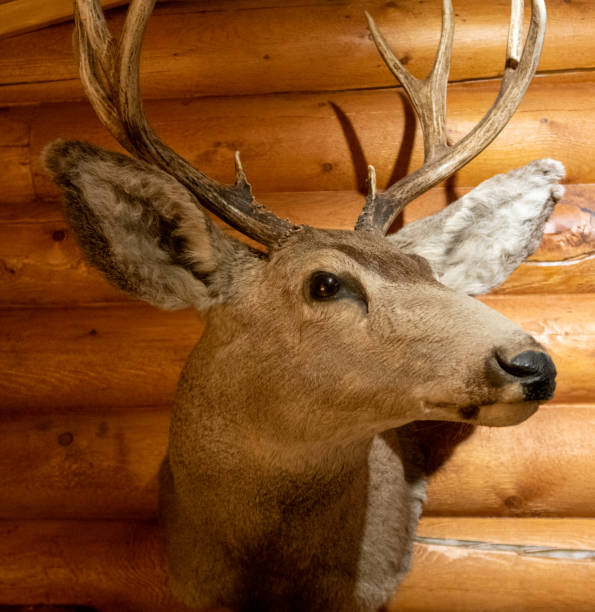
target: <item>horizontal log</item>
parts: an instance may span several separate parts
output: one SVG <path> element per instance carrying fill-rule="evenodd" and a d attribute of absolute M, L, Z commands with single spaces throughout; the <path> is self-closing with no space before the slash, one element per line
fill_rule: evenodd
<path fill-rule="evenodd" d="M 390 3 L 383 0 L 362 0 L 345 3 L 317 0 L 306 3 L 281 0 L 262 2 L 238 0 L 217 3 L 216 8 L 207 0 L 158 6 L 150 20 L 145 42 L 141 76 L 144 96 L 150 98 L 259 94 L 275 92 L 330 91 L 392 86 L 394 79 L 382 62 L 368 34 L 364 11 L 368 10 L 375 18 L 398 56 L 415 75 L 422 76 L 431 68 L 440 31 L 441 5 L 439 1 L 419 3 L 411 0 Z M 0 41 L 0 105 L 81 99 L 83 95 L 71 49 L 72 23 Z M 456 7 L 456 30 L 450 77 L 454 81 L 494 77 L 502 74 L 510 10 L 508 0 L 491 0 L 482 4 L 471 0 L 458 0 Z M 548 29 L 539 71 L 556 71 L 595 68 L 595 44 L 586 24 L 595 21 L 595 8 L 589 3 L 548 0 Z M 3 20 L 1 11 L 40 0 L 20 0 L 0 7 L 0 32 L 12 26 L 8 18 Z M 117 32 L 121 27 L 124 10 L 109 11 L 109 25 Z M 29 21 L 36 22 L 54 9 L 55 3 L 44 2 L 45 11 L 29 11 Z M 21 28 L 31 27 L 24 19 L 20 19 Z"/>
<path fill-rule="evenodd" d="M 65 223 L 60 204 L 35 202 L 24 205 L 0 205 L 0 304 L 6 306 L 67 305 L 128 300 L 124 294 L 108 285 L 100 273 L 85 264 L 71 232 Z M 541 248 L 495 293 L 595 293 L 595 185 L 570 186 L 563 200 L 557 207 L 549 224 Z M 352 230 L 364 199 L 358 192 L 302 192 L 267 194 L 263 198 L 274 212 L 282 217 L 290 217 L 295 223 Z M 423 196 L 406 209 L 404 219 L 405 223 L 440 209 L 452 194 L 443 188 L 436 188 Z M 457 189 L 457 195 L 467 190 Z"/>
<path fill-rule="evenodd" d="M 176 382 L 186 358 L 202 332 L 202 324 L 194 311 L 163 312 L 148 306 L 132 303 L 114 307 L 14 310 L 0 311 L 0 363 L 6 363 L 7 368 L 0 382 L 0 396 L 4 410 L 29 410 L 53 413 L 56 409 L 77 410 L 117 410 L 141 406 L 172 405 Z"/>
<path fill-rule="evenodd" d="M 390 607 L 390 611 L 474 612 L 478 610 L 487 612 L 548 610 L 586 612 L 592 609 L 595 547 L 592 519 L 572 521 L 552 519 L 498 519 L 492 520 L 462 519 L 422 521 L 419 532 L 420 540 L 415 548 L 412 571 L 405 579 L 399 593 Z"/>
<path fill-rule="evenodd" d="M 33 177 L 31 172 L 30 155 L 30 131 L 35 112 L 33 108 L 14 108 L 9 110 L 0 108 L 0 155 L 2 171 L 0 178 L 1 191 L 0 202 L 25 202 L 34 196 Z"/>
<path fill-rule="evenodd" d="M 2 569 L 0 573 L 0 601 L 7 604 L 39 603 L 50 604 L 81 604 L 93 606 L 104 612 L 183 612 L 186 608 L 176 604 L 169 592 L 155 524 L 146 522 L 90 521 L 70 522 L 36 521 L 10 522 L 0 522 L 0 557 Z"/>
<path fill-rule="evenodd" d="M 404 112 L 402 100 L 394 89 L 332 93 L 153 101 L 146 104 L 147 115 L 163 140 L 205 172 L 224 182 L 233 181 L 233 152 L 239 148 L 248 175 L 257 194 L 275 191 L 308 191 L 364 189 L 368 162 L 375 162 L 379 189 L 421 164 L 422 151 L 412 112 Z M 553 157 L 565 162 L 569 183 L 595 183 L 595 158 L 590 154 L 594 137 L 595 83 L 587 73 L 574 75 L 553 75 L 536 79 L 509 125 L 489 147 L 451 180 L 451 185 L 472 186 L 493 175 L 524 164 L 536 158 Z M 30 202 L 32 181 L 39 199 L 56 198 L 57 190 L 42 168 L 39 156 L 44 146 L 58 137 L 88 140 L 109 148 L 116 147 L 87 104 L 40 105 L 25 118 L 22 108 L 7 108 L 0 116 L 0 165 L 7 170 L 0 176 L 0 191 L 2 202 Z M 449 97 L 450 138 L 455 141 L 469 131 L 493 103 L 499 86 L 495 81 L 453 85 Z M 4 123 L 15 124 L 29 136 L 29 177 L 5 151 L 3 129 Z"/>
<path fill-rule="evenodd" d="M 592 528 L 595 523 L 590 519 L 566 519 L 544 518 L 521 519 L 503 518 L 496 519 L 488 518 L 424 517 L 420 521 L 416 537 L 422 543 L 430 538 L 435 539 L 449 539 L 480 542 L 484 541 L 489 544 L 507 544 L 515 546 L 536 547 L 550 547 L 554 550 L 533 551 L 529 550 L 517 551 L 521 554 L 532 554 L 545 558 L 554 557 L 557 548 L 560 557 L 566 556 L 570 558 L 573 551 L 595 552 L 595 532 Z"/>
<path fill-rule="evenodd" d="M 0 181 L 2 192 L 1 198 L 6 202 L 22 202 L 34 197 L 34 190 L 30 165 L 29 150 L 28 146 L 6 146 L 0 145 L 0 157 L 3 169 Z"/>
<path fill-rule="evenodd" d="M 4 416 L 1 420 L 3 451 L 0 457 L 0 480 L 3 484 L 0 502 L 0 519 L 74 518 L 79 519 L 151 519 L 157 517 L 158 470 L 167 448 L 170 409 L 156 410 L 134 410 L 129 413 L 89 415 L 56 413 L 44 416 Z"/>
<path fill-rule="evenodd" d="M 161 312 L 147 305 L 132 304 L 107 307 L 22 309 L 0 311 L 0 372 L 0 397 L 4 411 L 28 411 L 47 414 L 59 409 L 64 411 L 99 410 L 117 411 L 123 408 L 171 405 L 176 382 L 183 363 L 201 332 L 201 324 L 196 314 L 190 311 Z M 592 294 L 571 296 L 489 296 L 481 300 L 517 323 L 546 346 L 557 364 L 559 375 L 555 401 L 589 403 L 595 395 L 595 380 L 592 374 L 595 355 L 595 324 Z"/>
<path fill-rule="evenodd" d="M 452 519 L 448 522 L 422 521 L 419 535 L 431 534 L 432 540 L 422 540 L 415 545 L 413 566 L 390 610 L 419 610 L 473 612 L 480 610 L 504 610 L 588 612 L 592 610 L 592 585 L 595 578 L 595 565 L 592 561 L 595 545 L 591 520 L 521 519 L 482 521 L 475 519 Z M 155 525 L 147 522 L 53 521 L 7 521 L 0 524 L 0 559 L 3 570 L 0 574 L 0 600 L 8 603 L 29 601 L 46 603 L 77 602 L 95 606 L 103 612 L 182 612 L 183 608 L 174 602 L 168 593 Z M 535 553 L 528 545 L 548 548 L 544 556 Z"/>
<path fill-rule="evenodd" d="M 591 406 L 569 405 L 545 405 L 531 418 L 518 426 L 506 428 L 478 428 L 469 438 L 458 445 L 452 457 L 430 479 L 427 502 L 424 513 L 428 515 L 463 516 L 572 516 L 595 517 L 595 484 L 589 476 L 595 454 L 595 411 Z M 486 478 L 488 468 L 491 476 Z"/>
<path fill-rule="evenodd" d="M 4 0 L 0 5 L 0 38 L 11 36 L 31 31 L 72 18 L 73 9 L 72 0 Z M 125 2 L 125 0 L 102 0 L 101 3 L 104 8 L 112 7 Z"/>
<path fill-rule="evenodd" d="M 0 500 L 0 519 L 151 519 L 157 516 L 158 468 L 166 452 L 169 421 L 169 409 L 98 415 L 66 414 L 4 416 L 0 421 L 4 449 L 0 457 L 0 480 L 4 485 Z M 509 428 L 478 428 L 471 437 L 459 445 L 451 459 L 431 478 L 424 516 L 544 516 L 595 517 L 595 484 L 590 476 L 595 447 L 595 405 L 547 405 L 522 425 Z M 485 477 L 487 468 L 490 472 L 490 479 Z"/>

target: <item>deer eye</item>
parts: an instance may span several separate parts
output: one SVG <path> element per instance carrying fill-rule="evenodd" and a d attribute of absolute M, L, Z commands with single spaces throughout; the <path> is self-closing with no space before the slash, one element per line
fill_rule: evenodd
<path fill-rule="evenodd" d="M 313 274 L 310 280 L 310 294 L 313 299 L 318 300 L 323 300 L 335 297 L 341 288 L 341 281 L 337 276 L 331 273 L 322 271 L 318 271 Z"/>

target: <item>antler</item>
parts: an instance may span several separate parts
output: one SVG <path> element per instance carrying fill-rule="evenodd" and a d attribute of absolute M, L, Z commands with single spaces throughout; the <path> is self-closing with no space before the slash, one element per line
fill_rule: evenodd
<path fill-rule="evenodd" d="M 368 175 L 369 191 L 365 206 L 356 224 L 356 230 L 371 230 L 387 232 L 395 218 L 408 203 L 468 163 L 493 141 L 509 121 L 519 105 L 537 68 L 545 34 L 546 14 L 544 0 L 532 0 L 531 22 L 522 55 L 519 48 L 523 24 L 523 0 L 512 0 L 511 21 L 509 31 L 505 68 L 499 93 L 494 104 L 472 131 L 454 145 L 449 145 L 447 141 L 445 112 L 446 108 L 446 92 L 454 30 L 453 10 L 451 0 L 443 0 L 442 31 L 435 63 L 429 76 L 422 80 L 413 77 L 396 58 L 370 16 L 366 13 L 373 39 L 385 63 L 406 91 L 419 119 L 424 139 L 424 163 L 419 169 L 395 183 L 382 193 L 376 191 L 374 168 L 370 166 Z"/>
<path fill-rule="evenodd" d="M 276 216 L 254 199 L 239 158 L 239 152 L 235 153 L 236 176 L 234 185 L 224 185 L 200 172 L 160 140 L 144 116 L 139 86 L 139 73 L 140 55 L 145 27 L 156 0 L 132 0 L 118 43 L 114 40 L 107 26 L 99 0 L 75 0 L 75 47 L 78 51 L 81 80 L 90 101 L 100 119 L 122 146 L 132 154 L 156 165 L 179 181 L 196 197 L 199 203 L 236 229 L 264 245 L 273 245 L 298 228 L 292 224 Z"/>

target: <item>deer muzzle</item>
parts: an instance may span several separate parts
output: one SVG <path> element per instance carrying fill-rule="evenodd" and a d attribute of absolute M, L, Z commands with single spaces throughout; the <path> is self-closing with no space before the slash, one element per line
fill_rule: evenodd
<path fill-rule="evenodd" d="M 498 366 L 506 375 L 516 378 L 521 385 L 525 400 L 530 401 L 548 400 L 552 398 L 556 387 L 556 369 L 554 363 L 547 353 L 534 350 L 526 350 L 515 356 L 509 361 L 501 357 L 496 353 L 495 358 Z"/>
<path fill-rule="evenodd" d="M 496 351 L 488 362 L 492 383 L 507 389 L 503 397 L 508 396 L 508 400 L 498 401 L 494 403 L 464 406 L 458 410 L 459 418 L 477 424 L 491 426 L 501 426 L 517 424 L 525 420 L 535 412 L 541 403 L 552 398 L 556 385 L 556 368 L 550 356 L 542 350 L 528 349 L 516 354 L 509 358 L 504 356 L 504 351 Z"/>

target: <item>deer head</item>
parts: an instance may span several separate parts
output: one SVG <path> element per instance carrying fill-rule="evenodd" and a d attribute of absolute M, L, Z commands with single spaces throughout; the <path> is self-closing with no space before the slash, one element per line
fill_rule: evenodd
<path fill-rule="evenodd" d="M 459 202 L 388 237 L 384 235 L 405 205 L 468 163 L 498 135 L 517 108 L 537 67 L 544 35 L 545 11 L 542 0 L 532 0 L 532 20 L 522 52 L 519 46 L 522 17 L 512 18 L 504 77 L 498 99 L 477 126 L 456 144 L 448 143 L 445 116 L 446 85 L 454 29 L 451 3 L 445 0 L 442 32 L 434 68 L 425 80 L 417 80 L 395 58 L 369 15 L 370 31 L 383 58 L 410 96 L 424 134 L 424 166 L 379 193 L 373 167 L 369 168 L 369 194 L 354 231 L 334 231 L 296 225 L 275 215 L 254 199 L 237 153 L 235 184 L 224 186 L 195 169 L 162 142 L 146 121 L 139 93 L 139 59 L 143 33 L 154 1 L 132 1 L 119 43 L 110 36 L 97 0 L 76 1 L 76 44 L 85 91 L 102 122 L 135 159 L 78 142 L 55 142 L 46 149 L 45 164 L 65 193 L 66 214 L 89 261 L 115 285 L 162 308 L 194 307 L 206 313 L 206 331 L 183 371 L 176 402 L 179 425 L 172 430 L 170 452 L 181 458 L 177 469 L 196 451 L 197 443 L 185 437 L 200 409 L 212 411 L 209 429 L 199 435 L 221 439 L 224 428 L 240 427 L 245 455 L 271 451 L 279 463 L 314 459 L 332 448 L 343 448 L 369 440 L 376 434 L 415 420 L 445 420 L 490 425 L 511 425 L 527 418 L 554 393 L 555 367 L 544 349 L 519 326 L 465 294 L 485 292 L 503 280 L 538 244 L 543 226 L 561 192 L 562 165 L 546 159 L 487 181 Z M 226 235 L 208 217 L 205 208 L 264 247 L 259 251 Z"/>
<path fill-rule="evenodd" d="M 480 209 L 448 210 L 387 239 L 383 236 L 405 205 L 471 160 L 501 131 L 518 105 L 537 66 L 544 30 L 543 2 L 533 1 L 533 18 L 522 54 L 510 43 L 501 91 L 494 106 L 471 132 L 453 146 L 447 143 L 445 116 L 446 85 L 454 29 L 451 3 L 444 2 L 443 27 L 436 61 L 429 77 L 420 81 L 410 75 L 391 52 L 369 15 L 370 29 L 383 59 L 405 87 L 417 112 L 424 136 L 425 161 L 422 167 L 381 193 L 376 190 L 374 168 L 369 169 L 369 196 L 353 232 L 319 230 L 280 219 L 255 200 L 236 153 L 236 183 L 224 186 L 196 170 L 163 143 L 146 122 L 139 93 L 139 63 L 143 32 L 154 2 L 133 1 L 118 45 L 112 38 L 95 2 L 77 3 L 77 44 L 83 83 L 96 112 L 117 140 L 136 157 L 137 161 L 81 143 L 56 142 L 46 150 L 46 165 L 66 194 L 67 215 L 89 260 L 119 287 L 165 309 L 192 306 L 202 311 L 210 309 L 209 326 L 230 326 L 234 320 L 239 330 L 253 330 L 255 342 L 272 341 L 267 349 L 276 361 L 286 360 L 274 387 L 291 395 L 308 394 L 312 403 L 323 405 L 332 431 L 331 405 L 359 405 L 352 418 L 379 430 L 415 419 L 471 420 L 481 424 L 512 424 L 524 419 L 553 394 L 554 367 L 547 355 L 526 333 L 485 306 L 438 283 L 432 271 L 444 270 L 443 279 L 455 276 L 445 258 L 450 246 L 434 247 L 445 235 L 457 233 L 458 277 L 467 277 L 481 260 L 477 241 L 483 232 L 475 227 L 459 227 L 462 218 L 477 214 Z M 526 188 L 539 187 L 549 201 L 548 188 L 563 174 L 558 163 L 543 161 L 524 171 Z M 269 250 L 261 253 L 223 234 L 204 213 L 200 204 Z M 233 359 L 245 368 L 253 358 L 253 342 L 235 342 Z M 522 21 L 512 22 L 510 40 L 517 40 Z M 506 235 L 493 237 L 501 252 Z M 508 251 L 519 250 L 518 237 Z M 526 236 L 520 250 L 526 255 Z"/>

